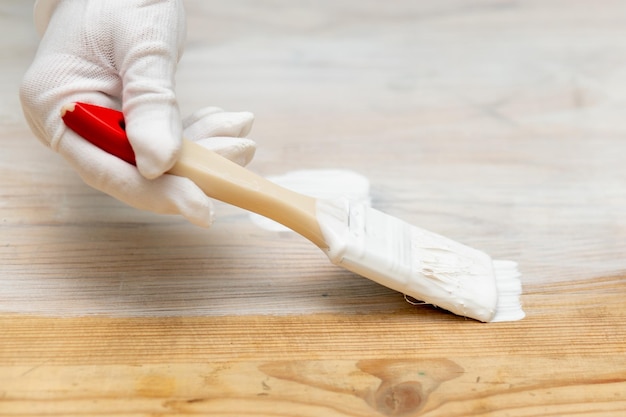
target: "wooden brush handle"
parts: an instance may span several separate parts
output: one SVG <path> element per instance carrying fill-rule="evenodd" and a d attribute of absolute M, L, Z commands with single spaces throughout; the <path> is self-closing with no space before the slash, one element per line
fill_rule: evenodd
<path fill-rule="evenodd" d="M 256 213 L 274 220 L 295 231 L 311 241 L 321 248 L 327 248 L 316 218 L 316 200 L 311 197 L 297 193 L 277 185 L 206 148 L 188 140 L 184 139 L 180 158 L 169 173 L 189 178 L 197 184 L 208 196 Z"/>
<path fill-rule="evenodd" d="M 302 235 L 321 248 L 328 248 L 316 218 L 316 199 L 297 193 L 277 185 L 210 150 L 189 140 L 183 139 L 181 153 L 178 161 L 168 173 L 189 178 L 196 184 L 210 197 L 256 213 L 278 222 Z M 135 157 L 125 132 L 123 114 L 116 110 L 83 103 L 76 103 L 63 109 L 62 117 L 66 125 L 87 140 L 104 150 L 134 165 Z"/>

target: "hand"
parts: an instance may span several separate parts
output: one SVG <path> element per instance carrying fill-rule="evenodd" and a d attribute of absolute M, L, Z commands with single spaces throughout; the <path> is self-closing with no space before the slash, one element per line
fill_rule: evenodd
<path fill-rule="evenodd" d="M 196 225 L 207 227 L 214 221 L 213 204 L 203 191 L 190 180 L 182 177 L 166 174 L 151 180 L 147 179 L 140 174 L 136 167 L 116 157 L 101 150 L 68 129 L 59 145 L 59 151 L 89 185 L 110 195 L 136 208 L 163 214 L 180 214 Z M 218 108 L 210 107 L 198 111 L 183 121 L 184 137 L 215 151 L 241 165 L 246 165 L 253 158 L 256 144 L 251 140 L 243 138 L 249 131 L 253 122 L 253 114 L 246 112 L 225 112 Z"/>
<path fill-rule="evenodd" d="M 240 138 L 249 132 L 254 117 L 249 113 L 228 113 L 215 108 L 204 109 L 182 124 L 174 91 L 176 67 L 184 46 L 186 26 L 182 0 L 81 0 L 39 0 L 35 6 L 35 23 L 42 36 L 37 54 L 22 83 L 20 93 L 24 114 L 32 130 L 42 142 L 61 154 L 77 171 L 86 183 L 135 207 L 161 213 L 180 213 L 195 224 L 207 226 L 212 222 L 212 206 L 209 199 L 190 180 L 163 174 L 172 167 L 178 156 L 183 135 L 242 163 L 247 163 L 254 153 L 254 142 Z M 84 102 L 123 110 L 126 123 L 126 130 L 137 159 L 137 167 L 131 166 L 93 146 L 65 127 L 60 117 L 61 107 L 72 102 Z"/>

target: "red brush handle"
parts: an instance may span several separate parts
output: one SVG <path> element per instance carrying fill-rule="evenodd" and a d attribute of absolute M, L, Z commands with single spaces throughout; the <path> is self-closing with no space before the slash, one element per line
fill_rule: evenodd
<path fill-rule="evenodd" d="M 125 131 L 125 123 L 123 113 L 117 110 L 107 108 L 85 103 L 76 103 L 63 109 L 62 118 L 66 126 L 93 144 L 105 151 L 120 158 L 129 163 L 135 165 L 135 155 Z"/>

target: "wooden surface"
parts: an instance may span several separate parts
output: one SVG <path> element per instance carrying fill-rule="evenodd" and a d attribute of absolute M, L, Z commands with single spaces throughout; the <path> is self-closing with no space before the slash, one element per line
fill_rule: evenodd
<path fill-rule="evenodd" d="M 264 416 L 624 416 L 626 409 L 626 5 L 623 1 L 505 1 L 388 2 L 323 0 L 318 2 L 188 1 L 189 43 L 179 71 L 179 99 L 185 114 L 207 104 L 256 113 L 253 135 L 260 147 L 251 168 L 266 176 L 301 168 L 348 168 L 370 177 L 374 207 L 521 265 L 527 319 L 515 323 L 482 324 L 424 306 L 409 306 L 400 295 L 331 266 L 315 247 L 296 235 L 260 230 L 241 210 L 217 204 L 218 223 L 207 232 L 180 219 L 135 211 L 84 186 L 60 158 L 41 146 L 28 130 L 18 108 L 17 85 L 37 46 L 30 18 L 30 2 L 11 0 L 0 5 L 1 102 L 0 205 L 0 416 L 83 415 L 136 416 L 175 415 Z"/>

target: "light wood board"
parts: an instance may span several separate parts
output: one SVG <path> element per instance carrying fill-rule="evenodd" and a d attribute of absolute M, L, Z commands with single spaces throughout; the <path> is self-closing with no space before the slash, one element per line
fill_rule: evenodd
<path fill-rule="evenodd" d="M 304 168 L 346 168 L 368 176 L 375 208 L 490 253 L 494 258 L 517 260 L 523 274 L 525 319 L 515 323 L 481 324 L 426 306 L 411 306 L 398 294 L 332 266 L 318 249 L 297 235 L 259 229 L 242 210 L 216 203 L 218 221 L 211 230 L 203 230 L 176 218 L 135 211 L 85 186 L 60 158 L 41 145 L 29 131 L 19 109 L 18 84 L 37 47 L 29 2 L 10 0 L 0 5 L 0 52 L 3 75 L 0 86 L 0 416 L 81 415 L 142 416 L 164 415 L 273 416 L 623 416 L 626 408 L 626 3 L 618 1 L 473 1 L 425 2 L 321 1 L 315 2 L 187 1 L 189 33 L 187 49 L 178 71 L 179 101 L 185 115 L 206 104 L 256 113 L 252 136 L 260 147 L 250 169 L 267 176 Z"/>

